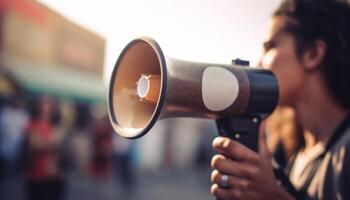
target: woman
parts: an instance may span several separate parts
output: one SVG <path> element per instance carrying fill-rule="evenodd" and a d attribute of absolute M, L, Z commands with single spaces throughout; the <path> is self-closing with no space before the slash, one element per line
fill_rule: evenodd
<path fill-rule="evenodd" d="M 264 133 L 260 130 L 259 139 L 259 152 L 254 152 L 231 139 L 219 137 L 213 141 L 214 148 L 220 153 L 212 158 L 212 183 L 211 192 L 220 199 L 350 199 L 350 192 L 347 188 L 350 182 L 350 117 L 349 113 L 350 105 L 350 66 L 350 7 L 348 1 L 334 0 L 285 0 L 273 15 L 267 40 L 264 44 L 265 51 L 261 61 L 261 66 L 274 72 L 279 82 L 280 92 L 279 105 L 292 107 L 295 111 L 296 117 L 309 134 L 306 138 L 305 147 L 299 151 L 291 169 L 289 178 L 299 193 L 299 197 L 294 197 L 287 193 L 276 181 L 271 163 L 271 156 L 267 147 Z M 265 129 L 263 124 L 261 130 Z"/>

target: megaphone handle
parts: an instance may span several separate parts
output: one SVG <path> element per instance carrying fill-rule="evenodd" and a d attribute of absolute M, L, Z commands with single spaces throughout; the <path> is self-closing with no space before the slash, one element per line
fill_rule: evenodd
<path fill-rule="evenodd" d="M 220 136 L 228 137 L 232 139 L 236 140 L 243 144 L 249 148 L 255 151 L 257 151 L 258 138 L 259 128 L 261 121 L 261 117 L 257 116 L 252 116 L 248 117 L 244 117 L 224 118 L 216 120 L 216 123 L 219 133 Z"/>
<path fill-rule="evenodd" d="M 252 150 L 257 151 L 258 145 L 258 139 L 259 129 L 262 117 L 255 116 L 257 117 L 229 118 L 225 118 L 216 120 L 216 122 L 219 133 L 220 136 L 224 136 L 236 140 L 245 145 Z M 289 193 L 297 199 L 299 199 L 299 194 L 291 183 L 288 178 L 284 173 L 282 169 L 280 169 L 278 165 L 273 165 L 274 169 L 274 173 L 276 178 L 281 186 Z"/>
<path fill-rule="evenodd" d="M 255 116 L 253 117 L 242 117 L 226 118 L 218 119 L 217 118 L 216 123 L 220 137 L 221 136 L 227 137 L 238 141 L 254 151 L 257 151 L 258 137 L 260 123 L 261 121 L 261 117 Z M 221 199 L 216 199 L 219 200 Z"/>
<path fill-rule="evenodd" d="M 239 117 L 227 118 L 217 119 L 216 121 L 216 125 L 218 129 L 220 137 L 221 136 L 222 136 L 230 138 L 238 141 L 254 151 L 257 151 L 258 147 L 258 137 L 259 129 L 261 118 L 257 116 L 253 116 L 255 117 Z M 216 199 L 219 200 L 221 199 Z"/>

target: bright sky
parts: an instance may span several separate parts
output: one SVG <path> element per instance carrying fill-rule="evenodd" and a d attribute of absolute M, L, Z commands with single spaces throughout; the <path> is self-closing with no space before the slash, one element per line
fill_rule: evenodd
<path fill-rule="evenodd" d="M 273 11 L 279 4 L 280 0 L 142 0 L 101 0 L 97 1 L 77 0 L 39 0 L 43 3 L 62 14 L 71 20 L 97 33 L 106 39 L 105 70 L 105 81 L 107 81 L 120 52 L 129 41 L 140 36 L 148 36 L 154 38 L 160 45 L 165 55 L 171 57 L 186 60 L 229 64 L 233 58 L 237 57 L 251 61 L 252 65 L 256 64 L 261 54 L 262 49 L 261 45 L 266 35 L 269 18 Z"/>

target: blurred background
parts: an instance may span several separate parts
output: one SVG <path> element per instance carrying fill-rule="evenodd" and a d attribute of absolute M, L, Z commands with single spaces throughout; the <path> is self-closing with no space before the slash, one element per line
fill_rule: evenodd
<path fill-rule="evenodd" d="M 236 57 L 251 61 L 251 65 L 255 65 L 261 53 L 261 45 L 264 39 L 271 13 L 278 4 L 279 0 L 258 1 L 254 0 L 181 0 L 175 1 L 167 0 L 131 1 L 111 0 L 94 1 L 72 0 L 44 0 L 40 1 L 24 0 L 0 0 L 0 200 L 45 199 L 137 199 L 149 200 L 167 199 L 214 199 L 210 194 L 210 159 L 214 153 L 211 147 L 211 141 L 217 134 L 214 122 L 209 120 L 189 119 L 171 119 L 159 121 L 147 135 L 137 140 L 127 140 L 116 135 L 109 124 L 106 107 L 107 88 L 111 71 L 120 52 L 129 41 L 138 36 L 149 36 L 157 40 L 167 56 L 188 60 L 229 64 Z"/>

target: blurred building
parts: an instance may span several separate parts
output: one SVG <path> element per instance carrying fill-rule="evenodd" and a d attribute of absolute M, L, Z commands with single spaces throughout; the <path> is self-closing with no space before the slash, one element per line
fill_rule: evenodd
<path fill-rule="evenodd" d="M 47 94 L 84 103 L 76 107 L 76 123 L 78 127 L 84 127 L 89 124 L 88 113 L 90 103 L 105 103 L 106 90 L 102 82 L 105 47 L 105 40 L 96 34 L 76 24 L 44 5 L 32 0 L 0 0 L 0 96 L 9 96 L 13 93 L 18 92 L 29 94 Z M 186 168 L 194 162 L 201 137 L 205 137 L 207 132 L 211 133 L 216 131 L 213 123 L 209 123 L 209 128 L 204 129 L 201 127 L 208 127 L 208 123 L 199 120 L 189 119 L 159 121 L 149 134 L 138 140 L 136 162 L 143 169 L 157 169 L 161 167 L 172 168 Z M 88 143 L 84 140 L 76 140 L 79 142 L 74 145 L 79 147 L 80 157 L 88 157 L 83 155 L 87 153 Z M 73 108 L 69 105 L 63 107 L 65 119 L 73 116 L 72 112 Z M 210 147 L 210 136 L 205 140 Z M 87 136 L 81 133 L 82 137 Z"/>
<path fill-rule="evenodd" d="M 30 93 L 48 94 L 63 97 L 71 98 L 75 100 L 100 101 L 104 101 L 105 97 L 105 89 L 102 83 L 102 77 L 104 61 L 105 45 L 105 40 L 96 34 L 70 21 L 58 13 L 43 5 L 35 1 L 29 0 L 0 0 L 0 7 L 0 95 L 6 95 L 10 93 L 15 89 L 20 89 Z"/>

